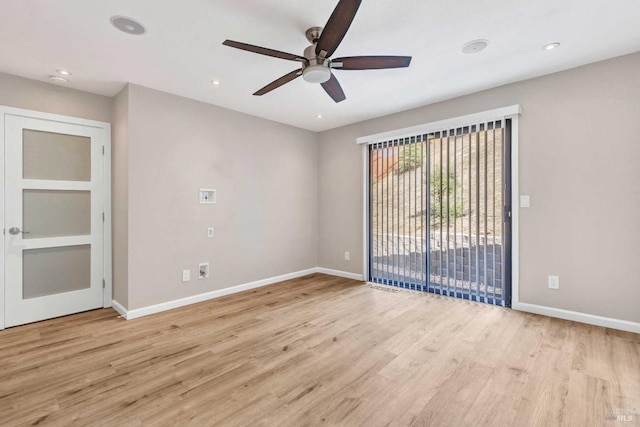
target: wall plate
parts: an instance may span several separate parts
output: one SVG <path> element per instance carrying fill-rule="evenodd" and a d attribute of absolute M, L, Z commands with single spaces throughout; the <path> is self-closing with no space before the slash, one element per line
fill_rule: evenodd
<path fill-rule="evenodd" d="M 216 200 L 217 198 L 215 189 L 205 189 L 201 188 L 200 190 L 199 188 L 199 200 L 200 204 L 216 204 Z"/>
<path fill-rule="evenodd" d="M 198 279 L 205 279 L 209 277 L 209 263 L 201 263 L 199 264 L 198 273 Z"/>

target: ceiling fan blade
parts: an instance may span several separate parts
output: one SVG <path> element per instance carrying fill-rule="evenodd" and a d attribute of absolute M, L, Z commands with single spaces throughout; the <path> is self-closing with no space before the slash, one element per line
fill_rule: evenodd
<path fill-rule="evenodd" d="M 298 69 L 291 72 L 270 83 L 253 94 L 255 96 L 261 96 L 293 80 L 302 75 L 302 70 Z"/>
<path fill-rule="evenodd" d="M 329 19 L 322 32 L 316 46 L 316 55 L 328 58 L 333 54 L 343 39 L 351 24 L 361 3 L 361 0 L 340 0 Z"/>
<path fill-rule="evenodd" d="M 331 63 L 332 68 L 343 70 L 360 70 L 383 69 L 401 68 L 408 67 L 410 64 L 412 57 L 406 56 L 359 56 L 357 57 L 348 57 L 333 59 Z"/>
<path fill-rule="evenodd" d="M 306 63 L 307 61 L 306 59 L 300 56 L 267 48 L 252 45 L 235 41 L 229 40 L 224 40 L 223 45 L 259 54 L 293 61 L 298 61 Z"/>
<path fill-rule="evenodd" d="M 342 89 L 340 84 L 334 75 L 332 74 L 330 79 L 326 82 L 321 84 L 324 89 L 331 98 L 337 103 L 338 103 L 346 99 L 346 97 Z"/>

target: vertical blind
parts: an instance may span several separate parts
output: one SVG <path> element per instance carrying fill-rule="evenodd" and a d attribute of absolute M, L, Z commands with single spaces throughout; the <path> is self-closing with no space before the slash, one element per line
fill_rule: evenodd
<path fill-rule="evenodd" d="M 510 305 L 510 144 L 511 122 L 507 119 L 371 144 L 369 148 L 370 196 L 369 200 L 370 224 L 369 280 L 374 282 L 505 306 Z"/>

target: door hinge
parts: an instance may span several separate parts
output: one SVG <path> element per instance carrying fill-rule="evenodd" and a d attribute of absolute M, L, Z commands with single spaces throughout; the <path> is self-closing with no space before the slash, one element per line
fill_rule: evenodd
<path fill-rule="evenodd" d="M 104 278 L 103 281 L 103 289 L 106 288 L 106 282 Z"/>
<path fill-rule="evenodd" d="M 102 149 L 102 153 L 104 156 L 105 152 L 105 146 L 103 146 Z"/>
<path fill-rule="evenodd" d="M 102 216 L 103 222 L 105 222 L 105 214 L 103 211 Z"/>

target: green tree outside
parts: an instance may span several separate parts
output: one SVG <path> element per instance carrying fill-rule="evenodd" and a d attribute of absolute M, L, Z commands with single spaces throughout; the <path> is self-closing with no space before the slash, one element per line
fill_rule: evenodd
<path fill-rule="evenodd" d="M 399 157 L 398 165 L 397 174 L 401 174 L 415 169 L 421 165 L 423 160 L 423 148 L 421 143 L 415 143 L 404 147 Z"/>
<path fill-rule="evenodd" d="M 455 174 L 450 170 L 448 174 L 443 172 L 438 165 L 432 169 L 429 179 L 429 183 L 431 202 L 429 214 L 432 226 L 439 226 L 448 219 L 452 223 L 455 219 L 463 216 L 462 206 L 453 202 L 457 200 L 460 183 Z M 396 174 L 402 174 L 413 170 L 421 166 L 424 160 L 422 143 L 416 143 L 405 146 L 399 156 Z M 450 203 L 447 211 L 447 195 Z"/>
<path fill-rule="evenodd" d="M 429 180 L 430 196 L 431 197 L 430 210 L 431 226 L 438 226 L 448 220 L 452 223 L 457 218 L 463 216 L 462 206 L 453 202 L 457 201 L 457 195 L 460 185 L 455 174 L 450 170 L 448 174 L 443 172 L 439 166 L 436 166 L 431 172 Z M 447 209 L 447 201 L 449 201 L 449 206 Z"/>

